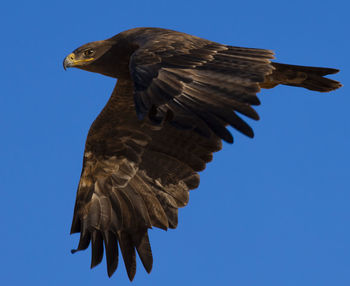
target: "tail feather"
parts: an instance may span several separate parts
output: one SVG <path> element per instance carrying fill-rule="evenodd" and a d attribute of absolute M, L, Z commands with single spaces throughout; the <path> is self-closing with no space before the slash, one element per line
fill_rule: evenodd
<path fill-rule="evenodd" d="M 272 64 L 275 69 L 272 73 L 266 77 L 264 82 L 259 85 L 263 88 L 270 88 L 274 87 L 279 84 L 301 87 L 311 90 L 322 92 L 328 92 L 336 89 L 341 87 L 342 85 L 340 82 L 324 77 L 325 75 L 338 73 L 340 71 L 337 69 L 329 68 L 313 67 L 292 65 L 277 63 L 273 62 Z"/>

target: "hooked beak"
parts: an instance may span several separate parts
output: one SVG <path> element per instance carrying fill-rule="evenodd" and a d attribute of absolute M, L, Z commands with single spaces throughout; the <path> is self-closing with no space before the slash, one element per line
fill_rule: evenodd
<path fill-rule="evenodd" d="M 72 53 L 70 54 L 64 59 L 63 66 L 64 70 L 65 70 L 70 67 L 74 66 L 75 60 L 75 55 L 76 54 Z"/>
<path fill-rule="evenodd" d="M 65 58 L 63 62 L 63 66 L 64 70 L 65 70 L 70 67 L 74 67 L 78 66 L 82 63 L 88 62 L 94 60 L 94 58 L 83 59 L 79 59 L 77 60 L 75 55 L 76 54 L 72 53 Z"/>
<path fill-rule="evenodd" d="M 65 71 L 66 69 L 71 67 L 74 66 L 75 56 L 76 55 L 72 53 L 70 54 L 65 58 L 63 62 L 63 67 Z"/>

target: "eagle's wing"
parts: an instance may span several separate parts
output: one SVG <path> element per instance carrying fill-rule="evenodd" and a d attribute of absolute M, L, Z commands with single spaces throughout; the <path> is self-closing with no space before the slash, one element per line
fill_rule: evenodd
<path fill-rule="evenodd" d="M 273 53 L 269 50 L 245 48 L 222 45 L 185 34 L 181 34 L 181 41 L 176 33 L 156 38 L 147 42 L 132 54 L 129 66 L 135 89 L 134 96 L 136 110 L 139 118 L 144 118 L 147 113 L 154 122 L 161 122 L 170 111 L 173 116 L 170 123 L 176 126 L 195 130 L 203 135 L 208 135 L 210 130 L 227 142 L 233 142 L 232 134 L 224 127 L 229 124 L 248 136 L 253 137 L 253 132 L 249 125 L 238 116 L 235 111 L 254 119 L 258 119 L 258 115 L 251 106 L 260 104 L 256 94 L 260 89 L 259 83 L 264 82 L 266 75 L 270 74 L 274 68 L 270 63 Z"/>
<path fill-rule="evenodd" d="M 91 268 L 100 263 L 103 257 L 103 243 L 105 247 L 108 276 L 112 275 L 118 266 L 118 242 L 122 253 L 129 278 L 132 280 L 136 271 L 136 249 L 146 270 L 150 273 L 152 266 L 152 255 L 147 230 L 153 226 L 164 229 L 177 227 L 177 209 L 186 205 L 189 198 L 189 190 L 197 187 L 199 183 L 199 176 L 197 172 L 205 168 L 205 164 L 212 159 L 212 153 L 221 149 L 221 140 L 213 134 L 208 139 L 190 130 L 178 130 L 167 122 L 157 126 L 150 124 L 148 119 L 141 121 L 136 116 L 133 99 L 133 85 L 131 81 L 119 80 L 109 101 L 101 113 L 91 126 L 85 147 L 83 167 L 77 194 L 72 225 L 71 233 L 80 233 L 80 239 L 77 250 L 87 249 L 91 241 L 92 256 Z"/>

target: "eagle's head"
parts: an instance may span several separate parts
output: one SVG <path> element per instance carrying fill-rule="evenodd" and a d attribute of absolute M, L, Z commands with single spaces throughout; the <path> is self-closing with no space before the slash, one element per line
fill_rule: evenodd
<path fill-rule="evenodd" d="M 116 78 L 120 76 L 120 72 L 119 72 L 121 63 L 116 56 L 116 47 L 114 42 L 107 40 L 102 41 L 97 41 L 88 43 L 76 49 L 65 58 L 63 62 L 63 66 L 65 70 L 68 68 L 73 67 L 88 71 L 102 74 L 108 76 Z"/>

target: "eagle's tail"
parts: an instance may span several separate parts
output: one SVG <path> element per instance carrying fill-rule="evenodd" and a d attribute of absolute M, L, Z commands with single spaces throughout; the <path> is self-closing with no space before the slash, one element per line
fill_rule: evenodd
<path fill-rule="evenodd" d="M 314 67 L 291 65 L 272 62 L 273 68 L 275 68 L 271 74 L 266 77 L 264 82 L 260 84 L 260 87 L 265 88 L 270 88 L 274 87 L 279 84 L 301 87 L 316 91 L 323 92 L 328 92 L 336 89 L 342 86 L 340 82 L 324 77 L 325 75 L 338 73 L 339 69 L 328 68 Z"/>

